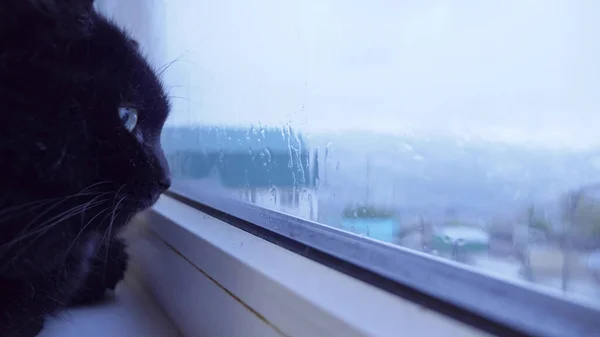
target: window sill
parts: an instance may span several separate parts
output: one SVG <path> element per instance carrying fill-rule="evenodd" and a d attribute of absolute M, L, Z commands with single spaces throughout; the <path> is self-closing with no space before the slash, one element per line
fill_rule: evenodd
<path fill-rule="evenodd" d="M 164 195 L 151 212 L 145 213 L 136 225 L 138 241 L 132 242 L 132 254 L 138 262 L 137 271 L 157 300 L 185 336 L 232 337 L 303 336 L 396 336 L 401 332 L 412 335 L 469 337 L 485 335 L 483 332 L 393 295 L 259 238 Z"/>

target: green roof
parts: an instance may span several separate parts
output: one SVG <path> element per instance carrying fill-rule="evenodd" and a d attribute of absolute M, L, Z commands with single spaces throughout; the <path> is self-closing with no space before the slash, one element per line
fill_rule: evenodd
<path fill-rule="evenodd" d="M 219 179 L 223 185 L 230 187 L 315 187 L 318 180 L 317 152 L 310 153 L 307 142 L 301 134 L 295 133 L 292 129 L 260 128 L 180 127 L 165 127 L 162 137 L 163 148 L 169 161 L 174 178 L 191 179 L 200 179 L 209 177 Z"/>

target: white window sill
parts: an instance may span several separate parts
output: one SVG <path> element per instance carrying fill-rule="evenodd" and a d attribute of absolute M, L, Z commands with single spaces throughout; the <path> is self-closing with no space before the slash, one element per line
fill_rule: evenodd
<path fill-rule="evenodd" d="M 119 285 L 113 298 L 100 306 L 71 310 L 50 321 L 40 337 L 62 336 L 165 337 L 268 337 L 305 336 L 348 337 L 385 336 L 466 337 L 485 336 L 489 334 L 404 298 L 395 295 L 272 243 L 167 196 L 163 196 L 152 210 L 143 214 L 132 223 L 129 234 L 131 264 L 126 280 Z M 568 336 L 592 336 L 596 333 L 581 334 L 575 331 Z"/>
<path fill-rule="evenodd" d="M 128 274 L 127 279 L 118 285 L 114 295 L 104 303 L 93 307 L 73 309 L 63 313 L 57 318 L 49 319 L 44 330 L 38 337 L 131 337 L 176 337 L 180 336 L 176 329 L 171 325 L 161 310 L 153 301 L 135 278 Z"/>
<path fill-rule="evenodd" d="M 132 254 L 138 262 L 136 274 L 140 275 L 153 295 L 185 336 L 237 337 L 325 336 L 329 337 L 370 336 L 438 336 L 471 337 L 488 335 L 483 332 L 393 295 L 257 237 L 166 196 L 162 196 L 152 212 L 146 214 L 136 226 L 139 240 L 131 245 Z"/>

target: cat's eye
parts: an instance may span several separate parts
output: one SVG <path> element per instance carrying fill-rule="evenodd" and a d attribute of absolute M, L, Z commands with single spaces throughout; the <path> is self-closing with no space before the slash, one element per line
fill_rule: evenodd
<path fill-rule="evenodd" d="M 126 129 L 131 132 L 135 127 L 137 125 L 138 119 L 138 110 L 132 107 L 120 107 L 119 110 L 119 116 L 125 128 Z"/>

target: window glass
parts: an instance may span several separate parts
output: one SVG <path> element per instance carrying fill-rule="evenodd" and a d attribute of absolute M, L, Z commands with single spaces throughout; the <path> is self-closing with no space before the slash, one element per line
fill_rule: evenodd
<path fill-rule="evenodd" d="M 173 113 L 163 133 L 163 144 L 175 178 L 208 190 L 218 190 L 248 202 L 372 238 L 473 266 L 488 273 L 525 281 L 600 305 L 600 78 L 600 25 L 596 20 L 600 7 L 599 1 L 541 0 L 460 1 L 322 0 L 186 1 L 152 2 L 161 8 L 157 18 L 164 28 L 153 37 L 162 48 L 153 54 L 172 97 Z"/>

